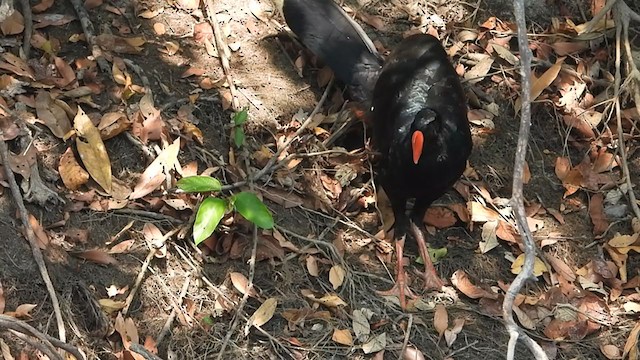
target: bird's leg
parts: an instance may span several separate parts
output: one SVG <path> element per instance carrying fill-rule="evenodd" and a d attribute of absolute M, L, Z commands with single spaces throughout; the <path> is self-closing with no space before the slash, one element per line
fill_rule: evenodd
<path fill-rule="evenodd" d="M 397 261 L 396 262 L 396 283 L 390 290 L 384 291 L 377 291 L 378 294 L 384 296 L 398 296 L 401 308 L 405 311 L 406 305 L 406 296 L 413 298 L 418 298 L 410 289 L 407 283 L 406 274 L 404 269 L 403 252 L 404 245 L 406 237 L 406 233 L 399 238 L 395 240 Z"/>
<path fill-rule="evenodd" d="M 418 243 L 419 251 L 424 263 L 425 272 L 420 274 L 423 277 L 425 290 L 440 290 L 444 286 L 444 282 L 440 279 L 430 258 L 423 233 L 413 219 L 410 221 L 410 231 Z"/>

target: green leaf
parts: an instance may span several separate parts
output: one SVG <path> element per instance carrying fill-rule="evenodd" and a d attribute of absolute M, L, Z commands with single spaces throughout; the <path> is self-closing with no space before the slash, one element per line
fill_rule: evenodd
<path fill-rule="evenodd" d="M 225 213 L 227 205 L 226 201 L 218 198 L 208 197 L 201 204 L 197 212 L 197 213 L 193 228 L 193 235 L 196 246 L 206 239 L 214 232 Z"/>
<path fill-rule="evenodd" d="M 240 148 L 244 143 L 245 139 L 245 135 L 244 130 L 242 127 L 236 127 L 234 130 L 234 140 L 236 147 Z"/>
<path fill-rule="evenodd" d="M 205 192 L 220 191 L 222 187 L 220 181 L 212 177 L 208 176 L 191 176 L 180 179 L 177 183 L 177 187 L 182 190 L 189 193 L 198 192 Z"/>
<path fill-rule="evenodd" d="M 262 229 L 271 229 L 274 225 L 274 221 L 270 212 L 261 200 L 254 194 L 250 192 L 241 192 L 233 196 L 232 200 L 235 208 L 242 216 Z"/>
<path fill-rule="evenodd" d="M 248 108 L 246 108 L 241 111 L 236 113 L 233 118 L 234 125 L 237 126 L 243 125 L 247 120 L 248 118 Z"/>
<path fill-rule="evenodd" d="M 449 250 L 445 247 L 441 248 L 430 248 L 428 247 L 427 249 L 433 264 L 437 264 L 440 260 L 446 256 Z M 420 264 L 424 264 L 424 260 L 420 257 L 418 257 L 415 261 Z"/>

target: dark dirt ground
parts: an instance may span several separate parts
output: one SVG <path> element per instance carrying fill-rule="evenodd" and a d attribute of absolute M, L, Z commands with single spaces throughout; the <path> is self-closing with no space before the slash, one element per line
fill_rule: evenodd
<path fill-rule="evenodd" d="M 188 273 L 192 279 L 186 298 L 195 305 L 194 326 L 183 326 L 177 320 L 170 336 L 158 345 L 161 357 L 176 359 L 208 359 L 216 357 L 233 319 L 233 311 L 213 318 L 213 324 L 205 327 L 199 324 L 203 317 L 216 313 L 211 290 L 196 279 L 200 271 L 222 289 L 230 289 L 229 272 L 248 273 L 247 259 L 207 258 L 200 270 L 192 270 L 176 250 L 202 260 L 184 240 L 172 240 L 167 258 L 153 260 L 129 313 L 142 338 L 159 334 Z M 236 80 L 248 97 L 258 100 L 263 106 L 250 108 L 254 141 L 258 145 L 264 133 L 302 109 L 310 113 L 323 92 L 316 84 L 315 71 L 307 69 L 301 79 L 273 38 L 262 38 L 276 31 L 252 17 L 247 0 L 220 0 L 214 6 L 232 17 L 231 37 L 240 44 L 240 50 L 233 54 L 231 67 Z M 343 261 L 351 270 L 347 283 L 339 293 L 352 309 L 369 308 L 381 319 L 390 320 L 375 331 L 388 333 L 385 358 L 397 358 L 409 317 L 372 292 L 390 286 L 390 276 L 376 256 L 374 244 L 360 245 L 364 236 L 353 228 L 353 221 L 345 218 L 336 223 L 334 214 L 322 215 L 302 207 L 286 209 L 269 202 L 277 223 L 284 229 L 305 236 L 317 236 L 328 229 L 321 241 L 333 242 L 338 236 L 345 240 L 348 250 Z M 127 8 L 136 35 L 143 35 L 148 40 L 144 54 L 125 56 L 143 68 L 149 78 L 159 106 L 199 90 L 192 80 L 180 77 L 187 65 L 205 70 L 205 75 L 215 80 L 223 75 L 219 63 L 190 37 L 197 15 L 160 3 L 144 2 L 150 8 L 165 6 L 164 12 L 150 21 L 133 16 L 132 6 L 142 9 L 143 5 L 117 0 L 110 4 Z M 138 243 L 129 253 L 117 256 L 118 266 L 100 265 L 78 259 L 60 250 L 45 251 L 54 285 L 75 316 L 78 331 L 69 331 L 70 342 L 80 346 L 91 358 L 114 359 L 112 343 L 106 337 L 90 336 L 91 326 L 81 314 L 82 304 L 75 303 L 71 295 L 75 283 L 82 282 L 88 286 L 97 298 L 106 298 L 106 288 L 132 286 L 147 253 L 146 247 Z M 0 277 L 8 310 L 27 303 L 37 304 L 29 323 L 52 335 L 56 332 L 48 296 L 28 246 L 21 234 L 10 193 L 6 190 L 0 200 Z M 450 319 L 462 317 L 468 320 L 454 345 L 448 350 L 433 328 L 433 311 L 423 311 L 412 314 L 413 329 L 409 341 L 431 359 L 501 359 L 505 357 L 508 336 L 499 318 L 482 312 L 476 301 L 464 297 L 456 305 L 447 304 Z M 463 269 L 478 283 L 494 286 L 500 280 L 507 282 L 513 279 L 509 263 L 502 254 L 510 249 L 506 242 L 487 254 L 476 252 L 481 230 L 459 226 L 439 231 L 428 239 L 433 247 L 448 247 L 450 253 L 436 266 L 442 278 L 447 280 L 457 269 Z M 474 131 L 474 151 L 469 163 L 489 185 L 494 196 L 509 197 L 518 124 L 509 101 L 502 98 L 499 89 L 489 89 L 501 106 L 501 115 L 494 119 L 497 130 L 489 134 Z M 575 150 L 565 148 L 558 122 L 545 103 L 534 104 L 534 116 L 528 161 L 533 179 L 525 188 L 526 199 L 538 199 L 547 207 L 559 208 L 564 189 L 553 172 L 556 156 Z M 289 332 L 285 319 L 277 315 L 262 328 L 307 359 L 345 358 L 349 359 L 370 358 L 348 347 L 336 345 L 331 339 L 332 327 L 350 327 L 347 312 L 336 311 L 331 321 Z M 262 261 L 257 264 L 255 283 L 265 297 L 278 297 L 281 308 L 302 308 L 310 306 L 300 293 L 301 289 L 330 290 L 326 277 L 310 277 L 300 256 L 282 262 Z M 594 255 L 595 247 L 584 248 L 594 241 L 586 207 L 565 216 L 566 224 L 561 225 L 550 216 L 543 217 L 545 228 L 535 234 L 541 238 L 552 231 L 562 234 L 566 240 L 549 247 L 574 268 L 582 266 Z M 107 241 L 133 219 L 134 225 L 128 233 L 131 238 L 140 239 L 143 225 L 151 221 L 166 232 L 175 226 L 169 222 L 114 212 L 100 213 L 83 210 L 72 214 L 65 227 L 89 229 L 89 239 L 82 249 L 104 248 Z M 205 147 L 227 159 L 229 146 L 228 127 L 230 112 L 222 110 L 215 90 L 205 90 L 203 95 L 211 99 L 198 102 L 194 113 L 204 134 Z M 258 332 L 252 330 L 247 338 L 242 335 L 243 321 L 231 337 L 225 358 L 275 358 L 286 355 L 283 348 Z M 144 156 L 121 135 L 106 142 L 115 176 L 128 182 L 145 169 Z M 382 16 L 390 26 L 380 33 L 365 25 L 372 38 L 391 48 L 410 26 L 393 5 L 375 1 L 364 8 L 368 13 Z M 579 342 L 559 343 L 557 359 L 601 359 L 597 336 L 607 336 L 623 344 L 626 332 L 606 329 Z M 37 145 L 45 155 L 40 165 L 54 169 L 64 147 L 45 130 L 37 135 Z M 46 208 L 30 205 L 29 209 L 45 227 L 62 219 L 65 205 Z M 470 21 L 477 26 L 490 14 L 502 16 L 510 11 L 510 2 L 480 3 L 481 11 Z M 530 9 L 530 22 L 544 24 L 558 11 L 554 6 L 534 5 Z M 69 60 L 77 56 L 86 56 L 86 49 L 80 43 L 63 42 L 59 56 Z M 48 28 L 49 35 L 62 39 L 82 31 L 77 21 L 64 26 Z M 96 28 L 107 27 L 118 16 L 99 8 L 90 13 Z M 179 41 L 182 51 L 171 56 L 160 53 L 157 48 L 166 40 Z M 453 0 L 451 8 L 437 7 L 445 16 L 463 8 L 465 18 L 474 8 Z M 50 12 L 74 14 L 66 2 L 57 2 Z M 164 23 L 169 31 L 161 38 L 153 32 L 152 23 Z M 635 160 L 631 163 L 634 183 L 639 183 L 640 164 Z M 244 310 L 250 315 L 261 303 L 251 298 Z M 519 344 L 516 359 L 528 359 L 532 356 Z M 309 243 L 290 235 L 289 240 L 301 247 Z M 296 336 L 304 345 L 291 345 L 285 339 Z M 542 343 L 546 340 L 541 331 L 529 334 Z M 248 22 L 256 26 L 257 33 L 247 31 Z M 539 284 L 531 284 L 528 289 L 535 294 Z M 163 93 L 160 83 L 168 87 L 171 93 Z M 186 149 L 184 156 L 191 159 L 195 156 Z M 587 205 L 586 196 L 581 195 L 578 201 Z M 58 192 L 65 192 L 58 180 Z M 376 233 L 375 225 L 366 230 Z M 22 346 L 13 342 L 12 349 Z M 175 106 L 164 111 L 175 112 Z M 239 96 L 246 105 L 247 97 Z"/>

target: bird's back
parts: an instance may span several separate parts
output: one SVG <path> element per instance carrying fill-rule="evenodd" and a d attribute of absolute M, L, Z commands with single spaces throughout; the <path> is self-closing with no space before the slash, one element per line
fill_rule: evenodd
<path fill-rule="evenodd" d="M 372 103 L 372 114 L 374 126 L 373 143 L 380 156 L 377 168 L 379 181 L 389 196 L 403 199 L 420 198 L 429 203 L 439 197 L 462 175 L 472 146 L 472 142 L 467 117 L 466 100 L 458 77 L 438 39 L 428 35 L 418 34 L 405 39 L 392 53 L 386 63 L 375 86 Z M 425 134 L 423 153 L 417 165 L 412 162 L 411 132 L 420 126 L 419 119 L 425 111 L 435 115 L 436 120 L 425 127 Z"/>

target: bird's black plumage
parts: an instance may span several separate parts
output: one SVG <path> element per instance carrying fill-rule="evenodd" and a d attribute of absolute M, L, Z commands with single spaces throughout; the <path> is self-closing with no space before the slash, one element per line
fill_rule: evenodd
<path fill-rule="evenodd" d="M 442 282 L 437 276 L 427 253 L 423 234 L 421 230 L 426 209 L 452 186 L 463 173 L 472 148 L 472 141 L 468 122 L 465 96 L 457 74 L 439 40 L 429 35 L 419 34 L 408 37 L 393 50 L 377 80 L 373 94 L 371 114 L 373 121 L 373 146 L 380 156 L 376 166 L 376 178 L 390 199 L 395 217 L 394 233 L 398 258 L 396 287 L 390 291 L 399 295 L 401 304 L 404 308 L 404 292 L 409 290 L 405 283 L 401 257 L 405 238 L 408 232 L 412 233 L 418 243 L 421 255 L 425 262 L 425 288 L 437 288 L 442 286 Z M 407 215 L 406 203 L 410 199 L 416 199 L 411 213 Z M 416 133 L 420 134 L 421 142 L 415 150 L 412 141 Z"/>
<path fill-rule="evenodd" d="M 343 9 L 332 0 L 273 0 L 281 10 L 288 26 L 301 42 L 332 69 L 338 79 L 347 84 L 351 96 L 354 100 L 363 101 L 369 99 L 382 65 L 382 59 L 372 42 L 361 27 L 345 13 Z"/>

